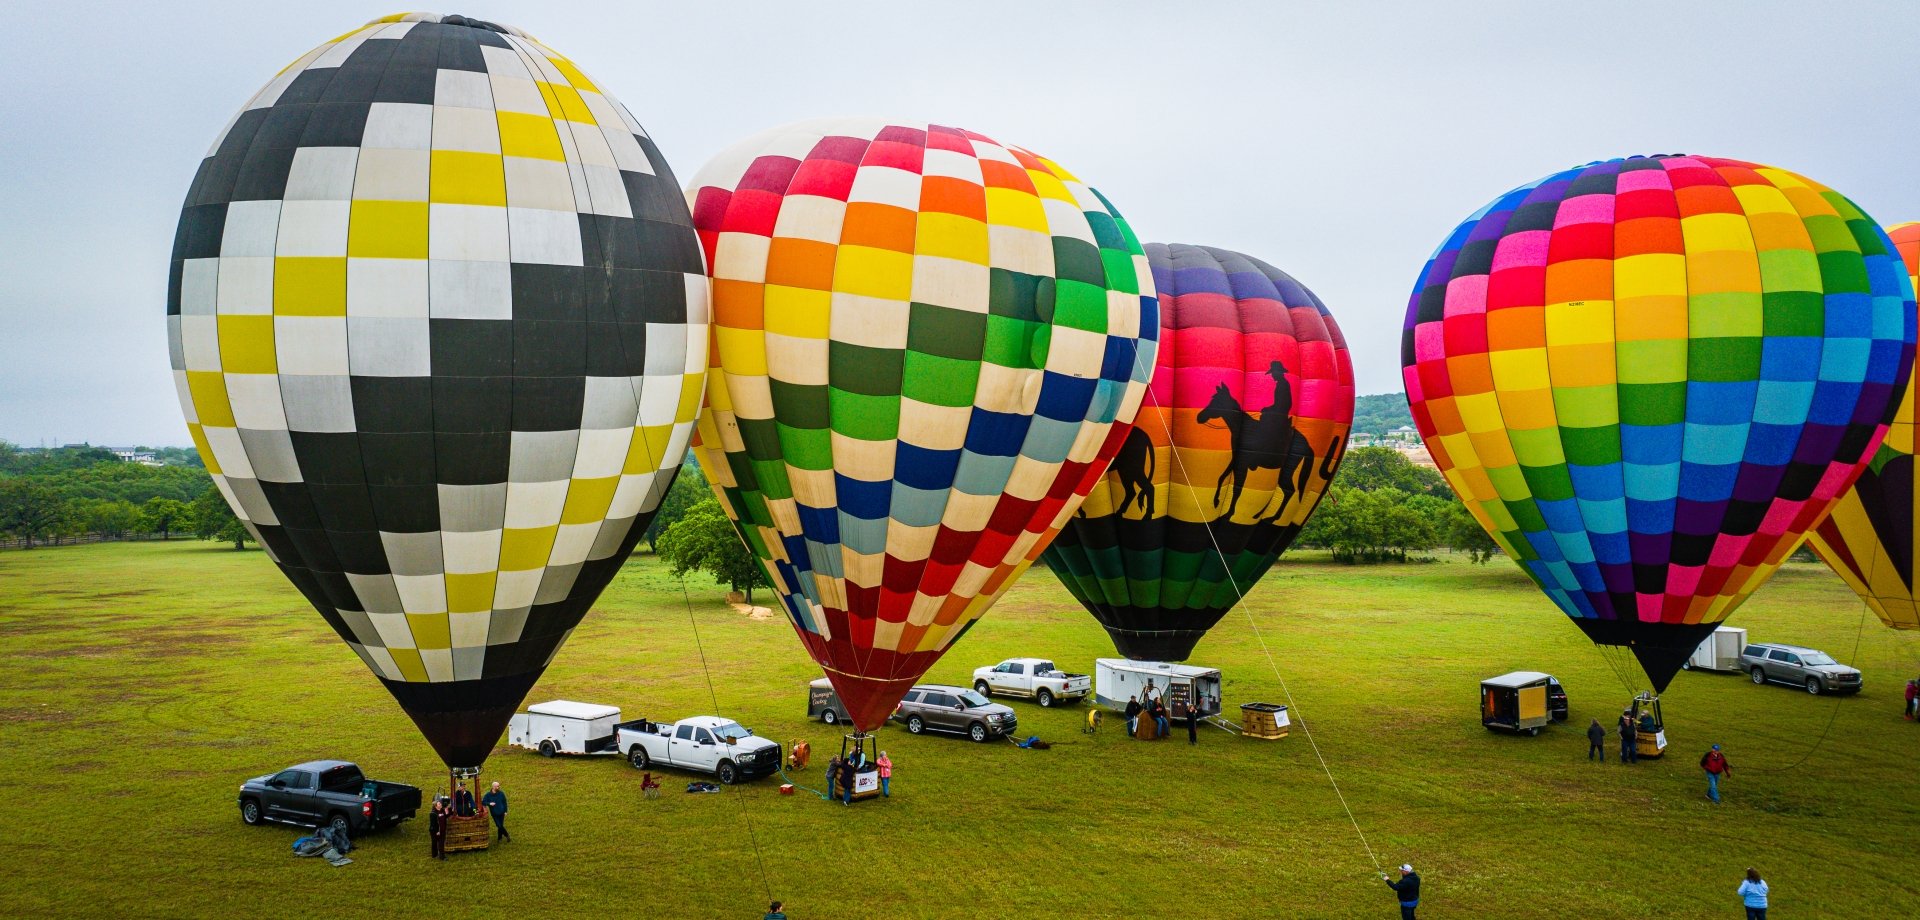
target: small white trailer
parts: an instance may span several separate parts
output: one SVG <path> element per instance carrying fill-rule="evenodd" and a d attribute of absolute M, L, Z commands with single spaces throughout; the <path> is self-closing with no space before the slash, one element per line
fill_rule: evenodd
<path fill-rule="evenodd" d="M 1217 715 L 1221 708 L 1221 674 L 1217 669 L 1181 664 L 1120 659 L 1096 659 L 1094 696 L 1096 704 L 1122 711 L 1130 698 L 1138 698 L 1143 704 L 1148 693 L 1163 700 L 1172 718 L 1185 718 L 1189 701 L 1199 701 L 1202 716 Z"/>
<path fill-rule="evenodd" d="M 1741 654 L 1747 643 L 1748 631 L 1743 628 L 1720 626 L 1701 643 L 1683 665 L 1687 669 L 1732 672 L 1742 671 Z"/>
<path fill-rule="evenodd" d="M 618 754 L 616 735 L 621 713 L 620 708 L 565 700 L 557 700 L 530 706 L 527 711 L 513 715 L 508 728 L 508 740 L 511 745 L 539 752 L 549 757 L 559 754 Z"/>

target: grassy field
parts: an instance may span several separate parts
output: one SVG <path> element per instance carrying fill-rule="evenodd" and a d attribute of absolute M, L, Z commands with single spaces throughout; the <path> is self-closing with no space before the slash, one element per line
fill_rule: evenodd
<path fill-rule="evenodd" d="M 887 730 L 881 742 L 898 764 L 894 798 L 850 807 L 776 794 L 777 778 L 698 797 L 677 792 L 678 773 L 658 801 L 640 797 L 638 773 L 616 759 L 550 760 L 502 746 L 486 766 L 512 795 L 514 843 L 430 864 L 423 820 L 366 839 L 344 870 L 289 855 L 295 829 L 243 827 L 233 804 L 238 781 L 313 756 L 354 758 L 374 776 L 438 788 L 438 762 L 385 692 L 260 553 L 178 541 L 0 553 L 0 735 L 6 790 L 0 798 L 0 916 L 585 916 L 758 918 L 770 888 L 796 918 L 1023 917 L 1391 917 L 1396 911 L 1303 734 L 1267 743 L 1209 730 L 1196 748 L 1078 732 L 1083 713 L 1017 703 L 1024 728 L 1061 743 L 1048 752 Z M 1838 701 L 1722 675 L 1682 673 L 1665 698 L 1673 755 L 1632 768 L 1584 762 L 1586 718 L 1617 713 L 1626 693 L 1599 653 L 1507 563 L 1342 567 L 1308 555 L 1279 565 L 1249 602 L 1297 703 L 1381 863 L 1414 862 L 1426 880 L 1425 918 L 1738 916 L 1733 889 L 1744 866 L 1758 865 L 1774 884 L 1776 917 L 1917 917 L 1920 727 L 1899 719 L 1903 679 L 1920 666 L 1920 640 L 1883 629 L 1823 566 L 1792 564 L 1735 616 L 1756 638 L 1818 645 L 1866 671 L 1867 691 Z M 641 557 L 615 582 L 533 694 L 621 705 L 627 716 L 680 717 L 717 708 L 773 738 L 838 749 L 836 732 L 804 720 L 804 682 L 817 674 L 785 622 L 737 615 L 710 585 L 694 582 L 691 617 L 677 581 Z M 1046 571 L 1031 572 L 930 676 L 963 683 L 972 667 L 1017 654 L 1049 655 L 1078 671 L 1112 651 L 1103 634 Z M 1519 667 L 1552 670 L 1569 686 L 1574 720 L 1534 740 L 1488 733 L 1477 724 L 1477 679 Z M 1226 671 L 1226 703 L 1284 699 L 1245 616 L 1235 612 L 1201 644 L 1195 659 Z M 1704 801 L 1698 754 L 1718 740 L 1736 768 L 1721 808 Z M 709 668 L 693 650 L 696 621 Z"/>

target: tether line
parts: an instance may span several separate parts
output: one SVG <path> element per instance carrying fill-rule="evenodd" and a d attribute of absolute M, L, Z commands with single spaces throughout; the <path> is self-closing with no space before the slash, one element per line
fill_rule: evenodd
<path fill-rule="evenodd" d="M 703 671 L 715 714 L 719 712 L 720 708 L 701 640 L 691 600 L 682 575 L 678 577 Z M 744 793 L 735 797 L 739 802 L 744 822 L 747 827 L 766 896 L 770 902 L 773 898 L 772 889 L 751 816 Z"/>

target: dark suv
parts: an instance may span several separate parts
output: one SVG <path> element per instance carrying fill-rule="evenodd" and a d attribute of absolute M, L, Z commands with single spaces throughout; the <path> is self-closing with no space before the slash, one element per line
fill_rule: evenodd
<path fill-rule="evenodd" d="M 947 685 L 915 685 L 904 697 L 892 716 L 892 720 L 904 723 L 910 733 L 917 734 L 933 729 L 964 733 L 974 741 L 979 742 L 1012 734 L 1017 727 L 1017 716 L 1010 707 L 992 702 L 973 690 Z"/>
<path fill-rule="evenodd" d="M 1741 655 L 1741 667 L 1747 671 L 1755 684 L 1774 682 L 1802 686 L 1809 693 L 1818 695 L 1825 692 L 1854 693 L 1862 690 L 1862 674 L 1857 669 L 1840 664 L 1823 652 L 1806 647 L 1768 643 L 1747 644 Z"/>

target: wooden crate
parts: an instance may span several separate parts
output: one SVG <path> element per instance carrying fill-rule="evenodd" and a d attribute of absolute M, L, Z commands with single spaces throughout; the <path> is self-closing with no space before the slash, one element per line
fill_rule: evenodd
<path fill-rule="evenodd" d="M 454 815 L 446 819 L 447 831 L 444 848 L 447 853 L 487 849 L 491 841 L 490 819 L 484 811 L 482 813 L 465 817 Z"/>
<path fill-rule="evenodd" d="M 1244 735 L 1265 739 L 1279 739 L 1287 736 L 1289 723 L 1288 708 L 1284 705 L 1256 702 L 1241 705 L 1241 727 Z"/>

